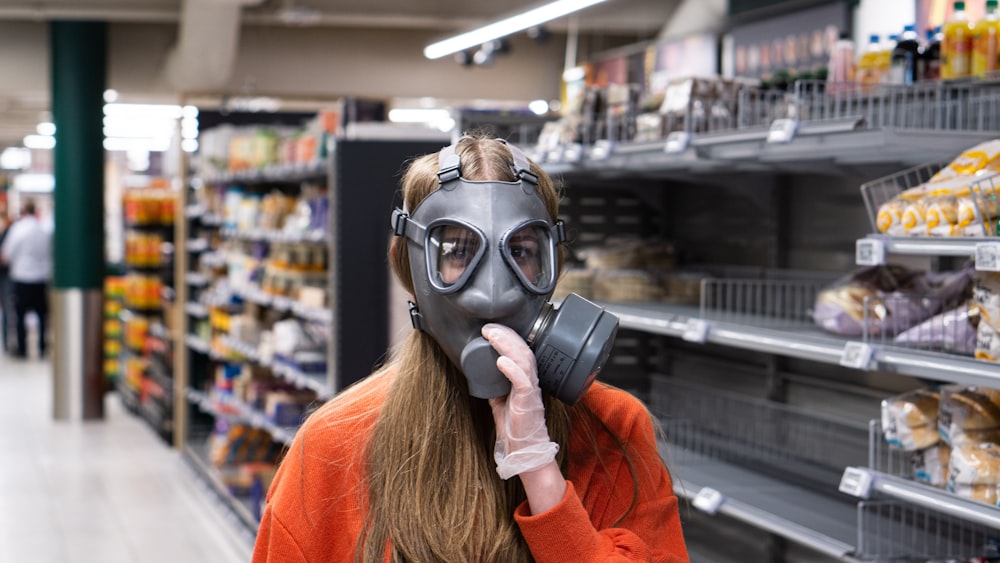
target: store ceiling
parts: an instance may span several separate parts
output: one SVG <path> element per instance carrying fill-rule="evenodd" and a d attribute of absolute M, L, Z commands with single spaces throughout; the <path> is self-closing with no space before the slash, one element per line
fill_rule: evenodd
<path fill-rule="evenodd" d="M 471 28 L 539 4 L 541 0 L 493 0 L 489 2 L 470 0 L 359 0 L 0 0 L 0 21 L 25 21 L 36 22 L 60 19 L 97 19 L 123 24 L 134 23 L 178 23 L 183 1 L 243 3 L 242 19 L 243 25 L 348 27 L 372 29 L 406 29 L 439 30 L 442 37 Z M 575 15 L 580 33 L 630 35 L 646 38 L 656 35 L 668 22 L 681 0 L 610 0 Z M 39 118 L 47 110 L 48 94 L 4 91 L 0 86 L 0 148 L 17 144 L 24 135 L 32 132 Z M 554 32 L 566 31 L 570 18 L 562 18 L 546 26 Z"/>
<path fill-rule="evenodd" d="M 458 29 L 469 27 L 537 5 L 540 0 L 495 0 L 490 2 L 461 0 L 194 0 L 239 3 L 245 5 L 244 22 L 266 25 L 317 25 L 383 28 Z M 78 18 L 139 22 L 164 22 L 177 21 L 182 0 L 3 0 L 0 4 L 0 19 L 27 19 L 36 20 Z M 655 33 L 666 22 L 680 0 L 611 0 L 578 13 L 578 21 L 582 30 L 617 32 Z M 552 23 L 554 29 L 565 29 L 568 19 Z"/>

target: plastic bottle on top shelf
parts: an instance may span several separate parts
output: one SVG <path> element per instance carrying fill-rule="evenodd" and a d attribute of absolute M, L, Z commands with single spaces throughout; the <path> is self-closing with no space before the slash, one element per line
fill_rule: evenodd
<path fill-rule="evenodd" d="M 900 39 L 901 34 L 889 34 L 887 39 L 883 44 L 879 59 L 880 74 L 882 83 L 891 83 L 891 70 L 893 53 Z"/>
<path fill-rule="evenodd" d="M 986 15 L 972 27 L 972 44 L 971 73 L 976 76 L 982 77 L 989 73 L 997 70 L 1000 65 L 1000 48 L 998 48 L 998 34 L 1000 34 L 1000 14 L 998 14 L 998 0 L 986 0 Z"/>
<path fill-rule="evenodd" d="M 913 85 L 918 79 L 918 62 L 920 51 L 920 45 L 915 25 L 906 25 L 903 32 L 892 51 L 891 60 L 890 82 L 894 84 Z"/>
<path fill-rule="evenodd" d="M 859 58 L 856 70 L 857 80 L 864 84 L 876 84 L 880 82 L 878 60 L 881 51 L 879 34 L 870 35 L 868 44 Z"/>
<path fill-rule="evenodd" d="M 943 27 L 943 38 L 941 48 L 942 63 L 941 68 L 941 78 L 946 80 L 966 77 L 970 74 L 971 66 L 972 30 L 965 11 L 965 2 L 960 0 L 954 2 L 954 12 L 951 20 L 947 21 Z"/>
<path fill-rule="evenodd" d="M 854 44 L 847 33 L 842 33 L 831 52 L 827 82 L 835 89 L 842 88 L 844 83 L 851 83 L 856 79 L 855 58 L 855 51 Z"/>
<path fill-rule="evenodd" d="M 919 79 L 927 81 L 939 80 L 941 77 L 941 46 L 943 35 L 942 28 L 939 26 L 935 28 L 927 30 L 927 40 L 925 45 L 921 52 L 920 59 L 920 64 Z"/>

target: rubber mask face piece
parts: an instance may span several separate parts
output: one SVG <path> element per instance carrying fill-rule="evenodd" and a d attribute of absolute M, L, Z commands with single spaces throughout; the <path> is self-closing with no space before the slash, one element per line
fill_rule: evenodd
<path fill-rule="evenodd" d="M 482 325 L 491 322 L 503 323 L 527 339 L 555 286 L 556 244 L 553 224 L 547 219 L 548 213 L 533 184 L 526 182 L 476 182 L 457 179 L 446 183 L 422 201 L 408 218 L 406 236 L 416 300 L 419 304 L 425 330 L 433 336 L 455 365 L 460 366 L 468 381 L 470 393 L 475 397 L 488 398 L 506 395 L 511 387 L 496 367 L 496 354 L 481 336 Z"/>

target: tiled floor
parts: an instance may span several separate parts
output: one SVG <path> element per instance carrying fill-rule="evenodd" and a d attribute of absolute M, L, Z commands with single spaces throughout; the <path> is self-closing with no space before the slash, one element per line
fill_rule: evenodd
<path fill-rule="evenodd" d="M 16 562 L 51 563 L 233 563 L 250 561 L 251 538 L 237 527 L 177 451 L 170 448 L 139 419 L 127 412 L 113 393 L 106 398 L 105 420 L 81 423 L 56 422 L 52 418 L 52 363 L 40 360 L 16 361 L 0 354 L 0 563 Z"/>

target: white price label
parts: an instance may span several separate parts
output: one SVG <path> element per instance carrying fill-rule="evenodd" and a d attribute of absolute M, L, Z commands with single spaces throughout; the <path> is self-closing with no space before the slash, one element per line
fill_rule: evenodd
<path fill-rule="evenodd" d="M 556 148 L 548 151 L 545 155 L 545 161 L 551 163 L 559 163 L 563 161 L 564 157 L 564 152 L 562 148 Z"/>
<path fill-rule="evenodd" d="M 710 329 L 710 325 L 706 320 L 698 318 L 689 318 L 687 321 L 684 333 L 682 337 L 685 341 L 703 344 L 707 341 L 707 337 Z"/>
<path fill-rule="evenodd" d="M 886 255 L 884 243 L 880 240 L 874 239 L 861 239 L 856 242 L 856 264 L 862 266 L 868 266 L 881 265 L 885 264 L 885 259 Z"/>
<path fill-rule="evenodd" d="M 798 121 L 793 119 L 777 119 L 772 124 L 769 130 L 767 138 L 767 143 L 787 143 L 792 141 L 797 130 L 798 125 Z"/>
<path fill-rule="evenodd" d="M 869 345 L 862 342 L 847 342 L 844 347 L 840 361 L 840 365 L 851 368 L 865 370 L 869 368 L 873 355 L 874 349 Z"/>
<path fill-rule="evenodd" d="M 988 243 L 977 243 L 975 247 L 975 269 L 978 271 L 986 271 L 995 272 L 1000 271 L 1000 243 L 994 242 Z"/>
<path fill-rule="evenodd" d="M 682 152 L 687 149 L 690 143 L 691 135 L 690 133 L 681 131 L 676 131 L 670 133 L 667 137 L 664 149 L 665 152 L 669 154 L 674 154 Z"/>
<path fill-rule="evenodd" d="M 870 495 L 872 484 L 872 474 L 866 469 L 854 467 L 847 467 L 843 475 L 839 486 L 839 490 L 844 493 L 859 498 L 867 499 Z"/>
<path fill-rule="evenodd" d="M 578 162 L 582 159 L 583 151 L 583 146 L 579 143 L 571 143 L 566 145 L 563 154 L 563 161 L 569 163 L 574 163 Z"/>
<path fill-rule="evenodd" d="M 601 160 L 609 158 L 613 150 L 613 143 L 609 140 L 597 140 L 591 149 L 590 154 L 590 158 L 593 160 Z"/>
<path fill-rule="evenodd" d="M 714 515 L 725 501 L 724 495 L 717 490 L 707 487 L 703 487 L 696 495 L 692 501 L 693 505 L 707 514 Z"/>

